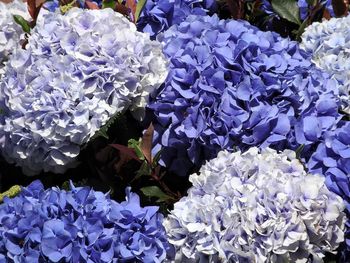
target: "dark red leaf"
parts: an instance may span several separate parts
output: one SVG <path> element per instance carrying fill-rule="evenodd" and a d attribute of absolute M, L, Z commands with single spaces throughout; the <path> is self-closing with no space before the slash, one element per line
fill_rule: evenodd
<path fill-rule="evenodd" d="M 240 19 L 244 17 L 244 0 L 226 0 L 227 5 L 232 18 L 236 19 Z"/>
<path fill-rule="evenodd" d="M 128 8 L 125 6 L 121 4 L 117 3 L 116 2 L 115 12 L 116 10 L 119 14 L 120 13 L 125 16 L 129 16 L 130 11 L 129 8 Z"/>
<path fill-rule="evenodd" d="M 133 21 L 135 19 L 136 7 L 137 9 L 137 4 L 136 2 L 138 1 L 132 0 L 126 0 L 126 7 L 129 8 L 132 15 L 132 16 Z"/>
<path fill-rule="evenodd" d="M 149 164 L 152 164 L 152 154 L 151 156 L 152 144 L 153 140 L 154 128 L 152 124 L 152 122 L 145 132 L 142 138 L 141 145 L 141 149 L 145 157 Z"/>
<path fill-rule="evenodd" d="M 90 1 L 86 1 L 85 3 L 88 8 L 88 9 L 92 9 L 92 10 L 96 9 L 100 9 L 97 4 Z"/>
<path fill-rule="evenodd" d="M 327 19 L 328 21 L 331 17 L 331 15 L 327 9 L 324 9 L 323 14 L 323 18 Z"/>
<path fill-rule="evenodd" d="M 36 7 L 37 9 L 36 4 L 36 0 L 27 0 L 28 11 L 31 17 L 35 20 L 37 15 L 36 12 L 37 14 Z"/>
<path fill-rule="evenodd" d="M 129 148 L 126 146 L 118 144 L 111 144 L 110 146 L 118 150 L 119 150 L 120 154 L 126 156 L 132 160 L 136 160 L 140 162 L 142 161 L 137 157 L 137 156 L 133 149 Z"/>
<path fill-rule="evenodd" d="M 332 4 L 334 12 L 336 16 L 337 17 L 346 16 L 348 13 L 349 4 L 349 0 L 332 0 Z"/>

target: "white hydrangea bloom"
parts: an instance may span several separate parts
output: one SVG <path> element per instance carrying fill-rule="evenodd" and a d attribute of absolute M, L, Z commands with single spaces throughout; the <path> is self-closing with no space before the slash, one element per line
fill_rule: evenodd
<path fill-rule="evenodd" d="M 232 153 L 225 151 L 220 152 L 216 158 L 206 163 L 201 169 L 199 173 L 190 176 L 193 187 L 189 189 L 188 195 L 175 204 L 173 210 L 164 223 L 167 231 L 169 242 L 174 245 L 177 250 L 177 258 L 184 262 L 212 262 L 214 257 L 216 262 L 306 262 L 311 255 L 316 263 L 322 261 L 325 252 L 334 252 L 344 239 L 344 226 L 345 222 L 344 205 L 341 198 L 327 189 L 324 177 L 308 174 L 292 152 L 288 151 L 278 154 L 275 150 L 269 149 L 263 150 L 260 154 L 258 148 L 252 148 L 248 151 Z"/>
<path fill-rule="evenodd" d="M 24 33 L 21 26 L 16 23 L 13 18 L 13 15 L 21 15 L 25 20 L 30 20 L 30 16 L 27 9 L 27 4 L 20 0 L 14 0 L 13 2 L 7 3 L 0 2 L 0 73 L 1 75 L 4 64 L 8 57 L 12 52 L 15 49 L 20 45 L 20 41 L 21 37 Z"/>
<path fill-rule="evenodd" d="M 64 14 L 43 12 L 37 22 L 36 27 L 32 30 L 26 50 L 18 49 L 11 57 L 5 68 L 3 80 L 0 86 L 0 105 L 4 113 L 0 117 L 0 134 L 2 145 L 2 154 L 9 161 L 23 167 L 25 174 L 36 174 L 43 170 L 61 173 L 73 164 L 80 151 L 80 146 L 85 143 L 114 115 L 130 109 L 136 117 L 142 118 L 149 94 L 163 82 L 167 74 L 167 63 L 162 52 L 162 47 L 159 42 L 151 41 L 148 34 L 137 32 L 135 25 L 111 9 L 95 10 L 84 10 L 75 8 Z"/>
<path fill-rule="evenodd" d="M 341 84 L 340 93 L 344 111 L 350 114 L 350 96 L 349 98 L 350 89 L 350 16 L 347 17 L 335 18 L 321 22 L 316 22 L 307 27 L 303 33 L 301 47 L 312 54 L 312 61 L 320 68 L 332 75 Z"/>

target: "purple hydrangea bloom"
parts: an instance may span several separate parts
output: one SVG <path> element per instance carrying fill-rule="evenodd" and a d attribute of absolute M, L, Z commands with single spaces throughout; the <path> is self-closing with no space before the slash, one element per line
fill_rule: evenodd
<path fill-rule="evenodd" d="M 214 13 L 216 9 L 216 0 L 148 0 L 145 5 L 138 21 L 137 26 L 140 31 L 149 33 L 151 37 L 155 37 L 161 32 L 167 30 L 170 26 L 181 23 L 188 15 L 192 14 L 201 15 L 205 15 L 208 13 Z"/>
<path fill-rule="evenodd" d="M 167 62 L 162 52 L 162 44 L 150 40 L 148 35 L 137 31 L 136 26 L 121 15 L 109 8 L 100 10 L 85 10 L 74 8 L 64 15 L 48 12 L 38 19 L 37 23 L 31 34 L 26 50 L 17 50 L 6 65 L 4 76 L 0 84 L 0 107 L 3 113 L 0 118 L 1 153 L 8 161 L 21 166 L 26 174 L 37 174 L 43 170 L 61 173 L 75 164 L 81 145 L 87 143 L 94 135 L 111 117 L 129 110 L 139 119 L 142 119 L 150 92 L 159 87 L 167 75 Z"/>
<path fill-rule="evenodd" d="M 163 216 L 157 212 L 158 207 L 141 207 L 139 197 L 126 188 L 126 201 L 118 203 L 110 199 L 109 195 L 101 192 L 96 192 L 87 187 L 74 187 L 71 183 L 71 191 L 66 191 L 55 188 L 44 190 L 43 185 L 37 180 L 27 187 L 22 189 L 21 193 L 13 199 L 5 198 L 4 203 L 0 205 L 0 255 L 0 262 L 102 262 L 162 262 L 171 251 L 171 246 L 167 243 L 165 231 L 162 225 Z"/>
<path fill-rule="evenodd" d="M 184 197 L 175 204 L 173 209 L 164 222 L 169 242 L 175 246 L 176 252 L 176 262 L 242 262 L 247 263 L 254 262 L 258 263 L 275 262 L 321 262 L 326 252 L 335 253 L 339 245 L 344 239 L 344 225 L 346 219 L 343 200 L 337 195 L 327 189 L 324 176 L 306 173 L 303 166 L 292 151 L 286 151 L 279 153 L 268 148 L 260 152 L 254 147 L 243 153 L 239 152 L 232 153 L 221 151 L 216 158 L 212 159 L 202 166 L 199 172 L 191 175 L 190 180 L 193 185 L 188 191 L 188 195 Z M 203 260 L 204 256 L 209 256 L 209 260 Z"/>
<path fill-rule="evenodd" d="M 329 78 L 327 74 L 319 70 L 311 63 L 309 54 L 299 48 L 298 43 L 282 38 L 274 32 L 262 32 L 247 22 L 230 20 L 219 20 L 217 16 L 210 17 L 190 16 L 186 21 L 169 29 L 164 35 L 164 53 L 171 59 L 170 71 L 163 88 L 158 90 L 149 107 L 153 110 L 155 131 L 153 154 L 162 149 L 161 163 L 179 174 L 185 174 L 192 165 L 199 167 L 203 161 L 214 157 L 222 149 L 232 150 L 236 147 L 245 150 L 253 146 L 265 147 L 269 146 L 279 150 L 288 148 L 295 149 L 304 144 L 304 157 L 308 154 L 309 149 L 317 144 L 323 133 L 333 127 L 339 119 L 338 109 L 339 105 L 337 81 Z"/>
<path fill-rule="evenodd" d="M 350 122 L 345 122 L 340 124 L 339 123 L 339 128 L 333 131 L 328 132 L 324 135 L 324 139 L 310 159 L 307 165 L 311 173 L 323 174 L 326 178 L 326 184 L 329 189 L 342 197 L 346 203 L 346 212 L 350 218 L 350 146 L 349 148 L 350 140 Z M 347 243 L 347 257 L 350 258 L 350 221 L 348 220 L 346 224 L 348 229 L 346 235 Z"/>

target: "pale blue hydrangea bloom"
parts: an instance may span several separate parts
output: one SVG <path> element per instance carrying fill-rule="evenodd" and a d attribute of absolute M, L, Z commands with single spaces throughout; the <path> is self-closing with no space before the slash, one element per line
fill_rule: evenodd
<path fill-rule="evenodd" d="M 150 40 L 149 35 L 135 31 L 137 27 L 112 9 L 94 10 L 85 10 L 74 8 L 64 16 L 57 13 L 47 13 L 40 18 L 30 38 L 26 50 L 17 50 L 8 63 L 0 89 L 0 107 L 3 112 L 0 121 L 1 150 L 4 157 L 9 161 L 23 167 L 26 174 L 34 174 L 42 171 L 63 172 L 69 167 L 80 152 L 80 146 L 88 141 L 114 114 L 123 112 L 128 109 L 138 118 L 142 118 L 149 94 L 163 82 L 167 74 L 167 64 L 162 52 L 161 44 Z"/>
<path fill-rule="evenodd" d="M 24 19 L 31 20 L 27 8 L 27 4 L 22 1 L 18 0 L 14 0 L 14 1 L 7 4 L 0 2 L 0 74 L 1 74 L 4 62 L 6 61 L 8 57 L 14 49 L 20 45 L 20 41 L 21 37 L 24 33 L 20 25 L 17 24 L 14 20 L 13 15 L 21 15 Z"/>
<path fill-rule="evenodd" d="M 302 36 L 302 40 L 301 47 L 312 54 L 312 61 L 320 68 L 333 75 L 333 76 L 341 85 L 340 90 L 340 94 L 342 101 L 344 111 L 350 114 L 350 97 L 349 99 L 350 86 L 350 16 L 340 18 L 333 18 L 329 20 L 325 20 L 322 22 L 316 22 L 307 27 Z"/>
<path fill-rule="evenodd" d="M 175 246 L 177 251 L 177 258 L 184 262 L 196 262 L 200 259 L 204 262 L 212 262 L 213 258 L 218 262 L 308 262 L 308 258 L 312 255 L 314 262 L 320 262 L 324 256 L 325 252 L 333 253 L 344 239 L 344 230 L 345 218 L 343 200 L 337 195 L 329 191 L 326 186 L 324 177 L 305 173 L 303 166 L 291 151 L 285 151 L 279 154 L 274 150 L 268 148 L 259 153 L 258 149 L 254 147 L 244 153 L 239 152 L 231 153 L 222 150 L 216 158 L 209 161 L 203 166 L 198 174 L 191 174 L 190 179 L 193 185 L 188 192 L 188 196 L 184 197 L 174 205 L 174 209 L 164 223 L 168 236 L 169 242 Z"/>

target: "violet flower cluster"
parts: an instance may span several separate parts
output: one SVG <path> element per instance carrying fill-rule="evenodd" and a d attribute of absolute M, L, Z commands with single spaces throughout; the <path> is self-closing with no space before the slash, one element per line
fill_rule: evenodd
<path fill-rule="evenodd" d="M 303 166 L 291 151 L 285 151 L 279 154 L 271 149 L 265 149 L 260 154 L 258 149 L 254 147 L 243 153 L 239 152 L 231 153 L 222 150 L 216 158 L 209 161 L 203 166 L 198 174 L 191 174 L 190 179 L 193 185 L 188 191 L 188 195 L 184 197 L 174 205 L 174 209 L 164 222 L 169 242 L 175 246 L 178 262 L 205 262 L 308 262 L 312 258 L 312 262 L 321 262 L 326 252 L 335 253 L 339 245 L 344 239 L 344 225 L 346 218 L 344 212 L 344 204 L 341 198 L 327 189 L 324 176 L 307 174 Z"/>
<path fill-rule="evenodd" d="M 0 74 L 2 74 L 4 64 L 7 60 L 12 51 L 21 45 L 20 42 L 24 33 L 23 29 L 14 21 L 13 15 L 19 15 L 28 20 L 31 19 L 27 10 L 27 4 L 20 0 L 14 0 L 13 2 L 7 3 L 0 2 Z"/>
<path fill-rule="evenodd" d="M 12 199 L 5 198 L 4 203 L 0 205 L 0 262 L 84 262 L 162 262 L 170 252 L 172 248 L 167 241 L 165 231 L 162 225 L 163 216 L 157 212 L 158 207 L 141 207 L 139 197 L 126 188 L 126 201 L 118 203 L 110 199 L 109 195 L 101 192 L 96 192 L 87 187 L 74 187 L 71 183 L 71 190 L 67 191 L 54 187 L 45 191 L 40 181 L 34 181 L 30 186 L 23 188 L 19 196 Z"/>
<path fill-rule="evenodd" d="M 146 3 L 137 22 L 137 26 L 140 31 L 149 33 L 152 38 L 156 37 L 160 32 L 167 30 L 170 26 L 181 23 L 183 21 L 191 14 L 202 15 L 211 14 L 215 12 L 217 7 L 215 0 L 150 0 L 145 2 Z"/>
<path fill-rule="evenodd" d="M 349 34 L 350 26 L 350 16 L 340 18 L 334 18 L 321 22 L 315 22 L 305 29 L 305 31 L 302 36 L 302 42 L 301 47 L 312 54 L 312 60 L 318 67 L 332 75 L 341 84 L 340 95 L 342 102 L 343 110 L 349 114 L 350 114 L 350 99 L 349 95 L 350 91 L 350 61 L 349 56 L 350 38 Z"/>
<path fill-rule="evenodd" d="M 316 173 L 325 175 L 327 187 L 332 191 L 342 197 L 346 203 L 346 211 L 348 216 L 350 216 L 350 177 L 349 179 L 350 171 L 350 149 L 349 145 L 350 141 L 350 122 L 344 122 L 339 124 L 339 128 L 333 131 L 331 131 L 325 134 L 324 139 L 310 159 L 307 165 L 311 173 Z M 350 221 L 348 220 L 346 224 L 347 228 L 346 236 L 348 257 L 350 254 Z"/>
<path fill-rule="evenodd" d="M 149 107 L 153 110 L 154 116 L 153 122 L 155 129 L 153 155 L 162 149 L 161 164 L 178 174 L 185 175 L 192 166 L 199 167 L 206 160 L 213 158 L 222 149 L 233 150 L 237 147 L 244 150 L 254 146 L 274 148 L 280 150 L 287 149 L 296 149 L 301 145 L 305 145 L 303 156 L 311 156 L 309 149 L 316 145 L 324 132 L 333 128 L 340 118 L 339 112 L 338 83 L 311 63 L 309 54 L 300 49 L 297 42 L 281 38 L 278 34 L 271 32 L 263 32 L 243 21 L 219 20 L 217 16 L 190 16 L 187 20 L 179 25 L 174 26 L 164 33 L 163 41 L 165 45 L 164 52 L 170 60 L 170 72 L 163 87 L 154 96 Z"/>
<path fill-rule="evenodd" d="M 65 15 L 47 12 L 38 20 L 29 40 L 26 50 L 17 50 L 8 63 L 0 87 L 0 107 L 3 112 L 0 117 L 1 150 L 3 155 L 9 162 L 13 162 L 22 167 L 27 174 L 34 174 L 43 171 L 63 172 L 73 164 L 80 151 L 80 146 L 86 143 L 114 114 L 121 114 L 129 109 L 137 118 L 142 119 L 149 94 L 163 82 L 167 74 L 167 63 L 163 54 L 161 44 L 150 40 L 147 34 L 137 32 L 135 26 L 120 14 L 111 9 L 95 10 L 85 10 L 74 8 Z"/>

